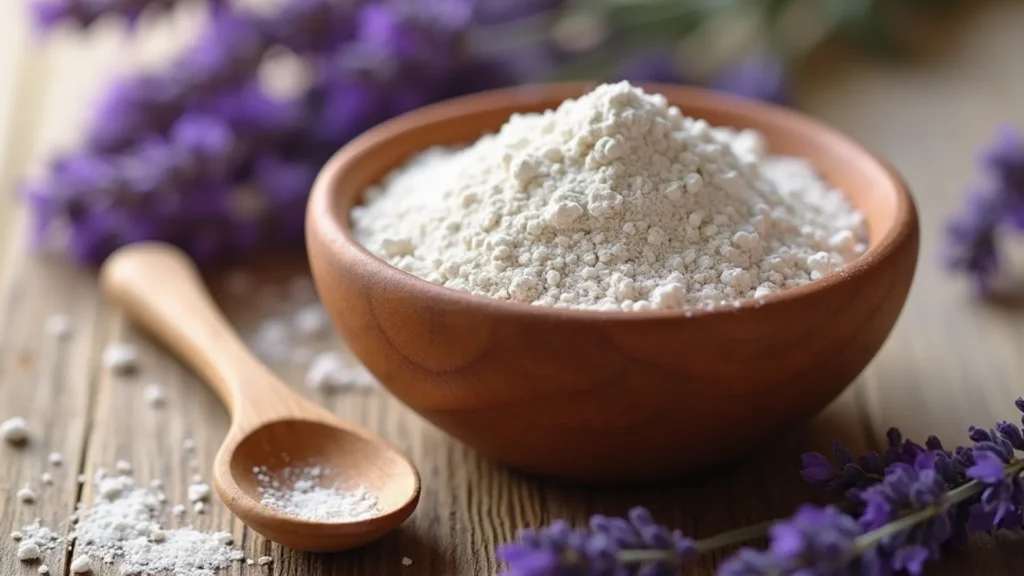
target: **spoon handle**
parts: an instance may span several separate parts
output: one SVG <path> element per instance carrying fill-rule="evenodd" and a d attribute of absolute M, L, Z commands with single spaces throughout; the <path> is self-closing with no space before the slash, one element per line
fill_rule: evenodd
<path fill-rule="evenodd" d="M 132 319 L 146 328 L 160 341 L 175 352 L 211 386 L 232 413 L 243 399 L 241 383 L 245 383 L 248 393 L 256 393 L 252 386 L 262 387 L 261 393 L 275 395 L 286 393 L 276 383 L 276 378 L 251 353 L 223 315 L 205 287 L 196 267 L 182 251 L 170 245 L 161 243 L 138 243 L 122 248 L 109 257 L 102 267 L 100 281 L 105 293 L 124 308 Z"/>

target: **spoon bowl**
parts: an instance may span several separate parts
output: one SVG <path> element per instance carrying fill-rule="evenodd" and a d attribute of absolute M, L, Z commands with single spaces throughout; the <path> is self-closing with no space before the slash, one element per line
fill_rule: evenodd
<path fill-rule="evenodd" d="M 294 392 L 253 356 L 231 328 L 206 291 L 192 262 L 179 250 L 163 243 L 140 243 L 117 250 L 104 264 L 100 279 L 106 293 L 125 308 L 128 314 L 173 350 L 201 376 L 219 396 L 232 415 L 232 425 L 216 457 L 213 470 L 214 484 L 226 506 L 248 526 L 271 541 L 299 550 L 315 552 L 339 551 L 361 546 L 388 533 L 410 516 L 419 501 L 420 485 L 418 471 L 406 456 L 370 430 L 338 417 Z M 324 522 L 287 515 L 263 504 L 256 472 L 276 476 L 288 467 L 322 466 L 321 483 L 343 489 L 364 487 L 378 499 L 378 514 L 354 521 Z"/>
<path fill-rule="evenodd" d="M 322 552 L 337 550 L 338 542 L 345 542 L 345 548 L 356 547 L 379 538 L 405 519 L 416 503 L 409 495 L 418 494 L 417 477 L 408 460 L 395 452 L 382 453 L 376 441 L 331 424 L 310 420 L 290 419 L 268 423 L 242 436 L 237 444 L 226 443 L 218 454 L 215 466 L 216 487 L 227 505 L 249 526 L 262 534 L 275 533 L 274 541 L 291 548 Z M 296 466 L 324 466 L 321 483 L 350 490 L 362 487 L 377 496 L 379 513 L 373 518 L 357 524 L 305 520 L 270 510 L 268 514 L 261 502 L 262 498 L 254 469 L 262 469 L 271 476 L 281 476 L 281 471 Z M 358 466 L 358 478 L 351 474 L 352 463 L 373 463 Z M 305 439 L 303 443 L 295 443 L 296 438 Z"/>

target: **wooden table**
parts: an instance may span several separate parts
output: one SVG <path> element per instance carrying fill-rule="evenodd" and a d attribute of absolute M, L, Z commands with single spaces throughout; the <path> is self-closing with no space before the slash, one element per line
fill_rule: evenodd
<path fill-rule="evenodd" d="M 494 545 L 512 538 L 516 529 L 560 518 L 580 522 L 593 512 L 620 514 L 636 503 L 651 507 L 658 519 L 698 537 L 786 514 L 815 494 L 798 479 L 799 454 L 840 439 L 859 451 L 882 444 L 887 427 L 897 426 L 916 439 L 935 432 L 951 443 L 963 442 L 965 426 L 1018 418 L 1011 401 L 1024 392 L 1024 309 L 1019 301 L 990 306 L 973 302 L 962 283 L 937 266 L 943 221 L 955 209 L 974 172 L 974 152 L 1003 120 L 1024 125 L 1024 34 L 1024 4 L 986 3 L 987 7 L 944 33 L 945 49 L 932 60 L 912 66 L 830 60 L 813 65 L 802 86 L 803 108 L 855 135 L 890 159 L 908 179 L 919 203 L 924 233 L 920 266 L 910 300 L 888 344 L 851 389 L 811 423 L 787 436 L 774 439 L 741 462 L 668 485 L 616 490 L 584 489 L 533 480 L 496 466 L 449 439 L 380 390 L 313 396 L 339 413 L 367 424 L 406 450 L 422 471 L 423 493 L 419 509 L 400 531 L 362 550 L 330 556 L 301 554 L 281 549 L 244 528 L 219 503 L 194 521 L 199 528 L 230 530 L 249 556 L 272 555 L 274 574 L 491 574 L 500 569 L 493 557 Z M 15 197 L 16 182 L 53 151 L 76 141 L 92 95 L 112 68 L 156 60 L 195 19 L 184 13 L 133 43 L 110 27 L 87 39 L 64 33 L 44 51 L 36 48 L 18 13 L 22 0 L 0 1 L 0 418 L 25 415 L 35 435 L 23 451 L 0 445 L 0 536 L 37 517 L 53 527 L 66 518 L 79 500 L 92 501 L 91 487 L 79 488 L 75 477 L 123 459 L 133 462 L 138 479 L 165 478 L 172 502 L 184 501 L 191 454 L 181 448 L 184 438 L 196 439 L 196 457 L 205 475 L 228 422 L 223 408 L 193 375 L 138 332 L 97 293 L 93 273 L 30 254 L 24 246 L 28 219 Z M 1018 575 L 1024 573 L 1024 537 L 976 537 L 967 551 L 952 556 L 931 574 Z M 142 351 L 143 372 L 135 379 L 112 377 L 98 362 L 101 350 L 115 340 L 137 343 Z M 56 483 L 41 490 L 41 500 L 31 507 L 17 502 L 15 491 L 49 469 Z M 36 574 L 14 559 L 15 542 L 0 537 L 0 576 Z M 43 325 L 52 313 L 65 313 L 73 320 L 74 336 L 63 343 L 46 334 Z M 244 327 L 257 320 L 249 300 L 222 298 L 230 317 Z M 156 411 L 147 406 L 142 389 L 148 381 L 161 382 L 169 394 L 166 408 Z M 271 284 L 289 268 L 304 274 L 301 262 L 261 264 L 257 274 Z M 57 553 L 46 559 L 55 574 L 68 573 L 67 556 Z M 45 461 L 52 450 L 64 454 L 64 466 L 52 469 Z M 303 391 L 301 370 L 278 366 Z M 240 566 L 229 572 L 259 573 L 268 569 Z"/>

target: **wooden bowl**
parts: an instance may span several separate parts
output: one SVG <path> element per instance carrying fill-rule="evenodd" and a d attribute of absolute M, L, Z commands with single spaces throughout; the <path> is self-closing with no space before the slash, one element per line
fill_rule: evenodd
<path fill-rule="evenodd" d="M 558 84 L 500 90 L 460 98 L 413 111 L 368 131 L 340 150 L 323 170 L 314 186 L 307 216 L 308 248 L 316 286 L 332 320 L 355 353 L 393 394 L 435 425 L 488 457 L 524 471 L 586 482 L 629 482 L 667 477 L 732 458 L 820 411 L 858 375 L 881 347 L 903 307 L 914 272 L 920 242 L 916 210 L 903 181 L 890 167 L 848 137 L 797 112 L 694 88 L 650 85 L 689 115 L 720 125 L 756 128 L 765 134 L 772 152 L 806 157 L 867 216 L 870 250 L 844 269 L 806 286 L 708 311 L 603 312 L 535 307 L 491 299 L 438 286 L 393 267 L 364 249 L 351 233 L 349 213 L 366 188 L 415 153 L 431 146 L 467 143 L 500 127 L 514 112 L 542 111 L 589 90 L 593 85 Z"/>

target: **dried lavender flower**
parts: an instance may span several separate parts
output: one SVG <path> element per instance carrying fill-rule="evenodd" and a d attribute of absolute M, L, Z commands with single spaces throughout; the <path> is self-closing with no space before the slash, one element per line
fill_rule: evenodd
<path fill-rule="evenodd" d="M 33 212 L 37 245 L 63 247 L 80 263 L 97 264 L 118 246 L 143 238 L 177 243 L 203 263 L 244 256 L 262 244 L 302 247 L 305 200 L 316 171 L 337 148 L 362 131 L 391 116 L 464 90 L 487 88 L 519 79 L 476 61 L 462 50 L 463 38 L 474 17 L 474 0 L 448 0 L 426 3 L 409 0 L 289 0 L 271 14 L 259 15 L 220 4 L 195 43 L 165 69 L 123 78 L 114 83 L 98 107 L 83 149 L 56 160 L 46 177 L 25 187 L 24 194 Z M 285 48 L 319 73 L 304 93 L 285 100 L 270 97 L 259 85 L 258 72 L 271 50 Z M 148 2 L 121 0 L 94 3 L 66 0 L 68 6 L 88 5 L 108 13 L 128 10 Z"/>
<path fill-rule="evenodd" d="M 510 564 L 505 576 L 535 576 L 561 574 L 574 574 L 596 576 L 612 576 L 623 573 L 632 573 L 643 565 L 643 574 L 674 574 L 680 561 L 696 555 L 696 548 L 691 540 L 654 522 L 647 510 L 639 507 L 629 511 L 628 519 L 594 515 L 588 529 L 574 529 L 560 519 L 537 531 L 524 530 L 519 533 L 519 542 L 502 545 L 498 551 L 499 559 Z"/>
<path fill-rule="evenodd" d="M 760 551 L 750 548 L 744 548 L 724 562 L 718 569 L 718 576 L 804 575 L 839 576 L 859 574 L 850 563 L 857 555 L 856 539 L 864 532 L 856 520 L 833 507 L 820 508 L 812 505 L 804 505 L 788 520 L 776 523 L 769 530 L 770 543 L 768 550 Z"/>
<path fill-rule="evenodd" d="M 983 297 L 991 292 L 993 280 L 999 273 L 1000 263 L 997 234 L 1004 225 L 1024 232 L 1024 137 L 1019 130 L 1005 125 L 998 130 L 995 140 L 981 152 L 979 162 L 984 183 L 968 195 L 961 212 L 951 219 L 946 229 L 945 262 L 950 270 L 967 273 L 973 280 L 976 292 Z"/>
<path fill-rule="evenodd" d="M 759 51 L 744 58 L 722 70 L 709 84 L 712 88 L 751 98 L 784 105 L 791 103 L 790 81 L 785 61 L 768 51 Z"/>
<path fill-rule="evenodd" d="M 30 5 L 31 13 L 34 23 L 40 30 L 47 31 L 65 22 L 81 27 L 87 27 L 105 16 L 115 16 L 123 19 L 129 23 L 133 23 L 147 10 L 169 10 L 182 0 L 34 0 Z M 213 5 L 219 4 L 221 0 L 210 0 Z"/>

